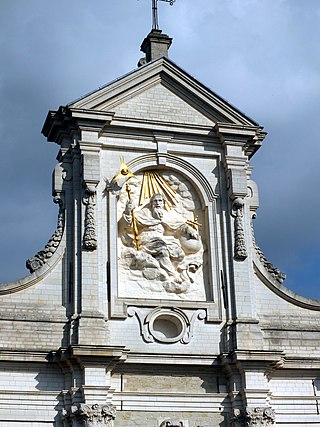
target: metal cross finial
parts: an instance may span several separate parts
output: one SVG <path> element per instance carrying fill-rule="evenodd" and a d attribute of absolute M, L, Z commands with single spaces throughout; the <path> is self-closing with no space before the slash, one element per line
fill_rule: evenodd
<path fill-rule="evenodd" d="M 153 20 L 152 29 L 159 29 L 158 12 L 158 1 L 162 1 L 170 3 L 171 7 L 176 0 L 152 0 L 152 16 Z"/>

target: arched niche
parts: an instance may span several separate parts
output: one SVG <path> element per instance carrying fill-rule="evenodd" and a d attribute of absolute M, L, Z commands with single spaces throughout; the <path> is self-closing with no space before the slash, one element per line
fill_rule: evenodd
<path fill-rule="evenodd" d="M 217 302 L 218 298 L 219 278 L 218 270 L 216 216 L 216 197 L 210 184 L 202 174 L 191 164 L 177 157 L 166 154 L 151 154 L 138 157 L 128 163 L 129 170 L 138 178 L 131 178 L 120 184 L 121 188 L 116 195 L 110 193 L 110 219 L 109 228 L 114 230 L 110 237 L 112 241 L 111 279 L 114 297 L 110 299 L 116 303 L 127 301 L 127 303 L 144 300 L 150 303 L 163 300 L 182 303 L 198 303 Z M 143 234 L 142 246 L 146 244 L 148 234 L 154 233 L 154 229 L 149 232 L 147 223 L 143 223 L 142 217 L 151 216 L 150 209 L 150 194 L 143 200 L 139 202 L 141 192 L 141 188 L 145 175 L 155 173 L 159 176 L 158 185 L 161 189 L 161 179 L 177 194 L 177 206 L 171 206 L 171 210 L 165 214 L 167 223 L 170 216 L 174 225 L 163 231 L 165 238 L 159 242 L 160 251 L 166 252 L 167 257 L 174 267 L 174 271 L 170 271 L 170 267 L 166 267 L 165 263 L 159 262 L 159 253 L 150 246 L 139 248 L 135 246 L 132 220 L 129 212 L 125 213 L 129 192 L 133 202 L 135 214 L 138 218 L 137 232 Z M 181 218 L 200 235 L 201 246 L 198 252 L 185 248 L 181 243 L 181 238 L 173 229 L 178 229 L 182 223 Z M 184 252 L 172 255 L 178 245 Z M 123 216 L 128 216 L 127 224 L 123 224 Z M 166 193 L 163 190 L 153 192 Z M 172 273 L 179 273 L 174 278 Z M 172 246 L 170 240 L 174 241 Z M 117 226 L 115 231 L 115 222 Z"/>

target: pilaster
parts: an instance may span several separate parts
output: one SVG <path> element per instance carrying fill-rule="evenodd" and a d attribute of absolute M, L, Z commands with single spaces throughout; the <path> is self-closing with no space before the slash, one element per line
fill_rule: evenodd
<path fill-rule="evenodd" d="M 65 350 L 60 350 L 55 356 L 55 361 L 59 362 L 65 374 L 67 391 L 64 394 L 64 408 L 61 413 L 61 418 L 65 427 L 112 427 L 116 414 L 115 407 L 111 404 L 113 392 L 110 383 L 110 374 L 112 370 L 118 363 L 122 363 L 126 358 L 127 352 L 124 347 L 92 346 L 78 346 L 71 346 Z"/>
<path fill-rule="evenodd" d="M 233 414 L 232 423 L 232 427 L 250 427 L 254 426 L 263 427 L 273 425 L 275 418 L 274 410 L 270 406 L 270 400 L 271 394 L 269 386 L 268 376 L 272 370 L 282 366 L 284 354 L 280 352 L 258 351 L 247 351 L 236 351 L 229 355 L 222 358 L 222 363 L 229 379 L 229 397 L 231 402 Z"/>
<path fill-rule="evenodd" d="M 251 284 L 250 276 L 252 265 L 250 250 L 251 234 L 250 219 L 250 208 L 247 201 L 248 191 L 248 172 L 249 166 L 248 149 L 259 136 L 260 128 L 252 126 L 217 124 L 215 129 L 224 148 L 224 164 L 227 186 L 230 232 L 229 245 L 232 249 L 232 269 L 233 278 L 230 293 L 233 300 L 233 311 L 232 316 L 233 320 L 229 323 L 230 333 L 235 348 L 240 349 L 253 348 L 257 350 L 262 348 L 262 336 L 256 315 L 254 290 Z"/>
<path fill-rule="evenodd" d="M 81 138 L 79 142 L 79 146 L 81 155 L 82 178 L 81 187 L 82 200 L 81 209 L 81 248 L 81 310 L 79 314 L 78 344 L 85 345 L 105 345 L 107 341 L 107 330 L 105 321 L 104 310 L 106 302 L 101 299 L 100 284 L 105 282 L 99 264 L 99 251 L 97 223 L 97 213 L 100 209 L 101 199 L 98 193 L 98 189 L 100 181 L 100 152 L 99 135 L 97 130 L 89 129 L 81 130 Z"/>

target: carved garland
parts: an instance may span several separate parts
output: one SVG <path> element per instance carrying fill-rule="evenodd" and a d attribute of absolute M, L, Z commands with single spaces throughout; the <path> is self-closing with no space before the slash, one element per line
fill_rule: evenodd
<path fill-rule="evenodd" d="M 65 427 L 70 427 L 74 418 L 83 423 L 85 427 L 111 427 L 116 416 L 116 409 L 113 405 L 109 404 L 102 405 L 96 404 L 92 405 L 80 404 L 79 407 L 73 405 L 70 410 L 63 409 L 61 412 L 61 418 L 63 422 Z"/>
<path fill-rule="evenodd" d="M 277 268 L 273 266 L 273 264 L 269 262 L 264 254 L 260 248 L 257 244 L 255 240 L 253 222 L 251 222 L 251 225 L 252 239 L 255 250 L 260 260 L 267 271 L 272 277 L 280 283 L 281 283 L 285 280 L 286 276 L 286 275 Z M 255 213 L 252 218 L 253 219 L 255 219 Z"/>
<path fill-rule="evenodd" d="M 240 260 L 244 260 L 248 257 L 246 246 L 244 230 L 243 221 L 243 210 L 244 202 L 240 197 L 234 200 L 232 208 L 233 212 L 234 219 L 234 237 L 235 241 L 234 246 L 234 255 L 235 259 Z"/>
<path fill-rule="evenodd" d="M 247 427 L 268 427 L 274 424 L 275 420 L 275 414 L 272 408 L 266 407 L 258 407 L 254 408 L 246 408 L 244 412 L 239 409 L 234 409 L 233 425 L 239 425 Z"/>
<path fill-rule="evenodd" d="M 62 199 L 58 196 L 54 196 L 53 202 L 59 205 L 59 210 L 57 223 L 57 227 L 55 231 L 49 240 L 44 249 L 40 251 L 34 256 L 30 258 L 26 261 L 26 266 L 29 270 L 32 273 L 37 270 L 41 267 L 50 259 L 57 249 L 61 241 L 63 235 L 65 219 L 65 212 L 64 205 Z"/>
<path fill-rule="evenodd" d="M 86 187 L 85 193 L 83 197 L 83 202 L 85 206 L 86 204 L 85 217 L 84 227 L 83 244 L 84 248 L 91 251 L 97 249 L 97 242 L 95 226 L 95 211 L 94 207 L 96 203 L 95 200 L 95 196 L 96 190 L 92 187 Z"/>

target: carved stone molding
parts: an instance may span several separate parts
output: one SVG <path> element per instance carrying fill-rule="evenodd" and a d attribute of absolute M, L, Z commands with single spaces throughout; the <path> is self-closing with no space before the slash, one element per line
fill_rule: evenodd
<path fill-rule="evenodd" d="M 78 405 L 80 406 L 72 406 L 70 410 L 63 409 L 61 412 L 61 418 L 64 424 L 64 427 L 68 427 L 72 425 L 72 420 L 75 419 L 79 422 L 85 427 L 112 427 L 114 420 L 116 416 L 116 410 L 114 406 L 110 404 L 101 405 L 97 404 L 91 405 L 83 404 Z"/>
<path fill-rule="evenodd" d="M 240 260 L 244 260 L 248 257 L 246 246 L 244 230 L 243 221 L 243 210 L 244 202 L 242 198 L 238 198 L 233 201 L 232 209 L 234 218 L 234 255 L 235 259 Z"/>
<path fill-rule="evenodd" d="M 60 413 L 60 417 L 62 422 L 63 427 L 72 427 L 72 416 L 71 411 L 67 411 L 66 409 L 62 409 Z"/>
<path fill-rule="evenodd" d="M 95 199 L 96 195 L 96 189 L 93 187 L 87 187 L 84 194 L 83 198 L 83 202 L 86 207 L 85 214 L 84 228 L 83 243 L 84 248 L 91 251 L 97 249 L 97 243 L 95 223 L 95 209 L 94 207 L 96 203 Z"/>
<path fill-rule="evenodd" d="M 286 275 L 277 268 L 271 263 L 269 262 L 263 252 L 257 244 L 255 240 L 253 222 L 251 222 L 252 239 L 254 247 L 259 259 L 268 273 L 276 280 L 280 283 L 281 283 L 285 280 L 286 276 Z M 253 219 L 255 219 L 256 215 L 254 214 L 252 218 Z"/>
<path fill-rule="evenodd" d="M 32 273 L 37 270 L 44 265 L 47 261 L 56 251 L 61 241 L 63 235 L 65 219 L 65 212 L 64 205 L 62 199 L 58 196 L 54 196 L 53 202 L 59 205 L 59 210 L 57 223 L 57 227 L 55 231 L 49 240 L 44 249 L 40 251 L 34 256 L 30 258 L 26 261 L 26 266 L 29 270 Z"/>
<path fill-rule="evenodd" d="M 158 426 L 161 427 L 188 427 L 189 424 L 184 421 L 180 420 L 165 420 Z"/>
<path fill-rule="evenodd" d="M 202 320 L 206 318 L 206 312 L 204 309 L 200 309 L 193 312 L 191 319 L 181 310 L 177 308 L 168 308 L 158 307 L 146 314 L 143 310 L 136 307 L 128 307 L 128 315 L 132 318 L 135 314 L 139 321 L 141 334 L 145 342 L 151 343 L 152 342 L 173 343 L 180 342 L 187 345 L 191 340 L 193 336 L 194 324 L 197 319 Z"/>
<path fill-rule="evenodd" d="M 257 407 L 253 408 L 247 408 L 243 411 L 239 409 L 234 409 L 234 415 L 232 421 L 234 427 L 240 426 L 249 427 L 265 427 L 272 426 L 275 421 L 275 414 L 272 408 L 266 407 Z"/>

